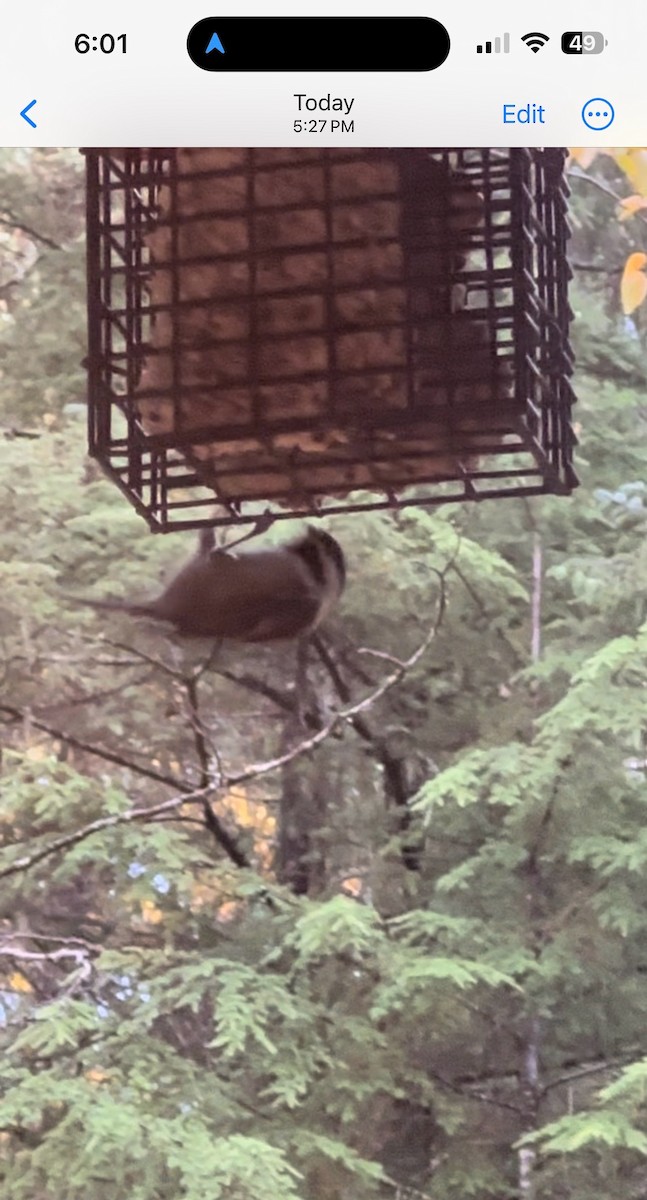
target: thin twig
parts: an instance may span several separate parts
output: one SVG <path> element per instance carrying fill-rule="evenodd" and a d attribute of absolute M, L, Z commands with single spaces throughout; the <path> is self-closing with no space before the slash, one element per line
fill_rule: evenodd
<path fill-rule="evenodd" d="M 219 642 L 212 650 L 200 667 L 191 675 L 184 678 L 183 683 L 187 698 L 191 726 L 193 731 L 195 748 L 200 768 L 200 785 L 204 790 L 208 787 L 212 774 L 212 759 L 216 766 L 219 783 L 223 774 L 221 759 L 215 747 L 211 754 L 207 742 L 207 737 L 200 713 L 199 704 L 199 681 L 213 661 L 220 648 Z M 208 829 L 219 842 L 222 828 L 210 800 L 206 793 L 202 800 L 205 823 Z"/>
<path fill-rule="evenodd" d="M 175 680 L 182 679 L 181 671 L 150 655 L 129 643 L 125 643 L 109 639 L 104 636 L 100 639 L 102 643 L 131 654 L 140 660 L 168 675 Z"/>

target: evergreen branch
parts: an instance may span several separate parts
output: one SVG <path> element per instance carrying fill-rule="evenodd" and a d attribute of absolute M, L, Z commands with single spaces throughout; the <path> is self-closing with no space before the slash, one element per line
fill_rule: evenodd
<path fill-rule="evenodd" d="M 27 713 L 8 705 L 0 705 L 0 712 L 6 712 L 15 720 L 29 720 L 32 726 L 71 746 L 126 768 L 139 775 L 181 792 L 187 801 L 198 794 L 192 786 L 175 778 L 136 763 L 122 756 L 93 745 L 48 725 L 38 720 Z M 235 838 L 229 834 L 211 808 L 211 815 L 209 827 L 215 839 L 232 861 L 239 867 L 251 867 L 249 859 L 239 847 Z M 140 811 L 154 816 L 172 809 L 173 804 L 169 803 L 166 807 L 146 809 Z M 0 879 L 4 876 L 0 870 Z M 27 866 L 33 865 L 28 861 Z"/>
<path fill-rule="evenodd" d="M 128 810 L 122 813 L 99 818 L 67 834 L 55 839 L 39 849 L 16 860 L 7 866 L 0 869 L 0 879 L 5 878 L 29 869 L 45 859 L 82 842 L 96 833 L 122 825 L 149 820 L 157 815 L 179 809 L 186 804 L 200 802 L 203 798 L 205 788 L 171 798 L 156 805 Z"/>
<path fill-rule="evenodd" d="M 136 774 L 177 790 L 192 791 L 191 786 L 174 777 L 144 766 L 122 755 L 87 742 L 35 718 L 30 712 L 4 704 L 0 706 L 0 713 L 6 713 L 15 721 L 28 721 L 31 726 L 76 749 L 130 770 Z"/>

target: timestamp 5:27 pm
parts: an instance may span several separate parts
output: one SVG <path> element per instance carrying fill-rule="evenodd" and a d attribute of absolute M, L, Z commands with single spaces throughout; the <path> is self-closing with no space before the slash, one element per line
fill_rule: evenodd
<path fill-rule="evenodd" d="M 345 133 L 352 134 L 355 132 L 354 125 L 354 120 L 330 119 L 316 119 L 298 119 L 294 120 L 294 132 L 313 134 L 328 132 L 341 134 Z"/>

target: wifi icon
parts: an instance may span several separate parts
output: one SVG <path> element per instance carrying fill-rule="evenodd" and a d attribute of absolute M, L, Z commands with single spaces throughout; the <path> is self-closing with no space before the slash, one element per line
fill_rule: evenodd
<path fill-rule="evenodd" d="M 540 32 L 529 32 L 521 37 L 521 40 L 536 54 L 550 40 L 548 35 Z"/>

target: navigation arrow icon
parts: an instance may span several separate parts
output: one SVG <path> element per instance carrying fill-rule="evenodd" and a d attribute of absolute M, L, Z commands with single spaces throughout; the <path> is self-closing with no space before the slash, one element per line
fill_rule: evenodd
<path fill-rule="evenodd" d="M 213 49 L 217 49 L 220 53 L 224 54 L 225 50 L 220 38 L 215 31 L 211 36 L 205 52 L 208 55 Z"/>
<path fill-rule="evenodd" d="M 37 102 L 36 100 L 32 100 L 31 102 L 26 105 L 20 113 L 20 115 L 33 129 L 37 128 L 36 124 L 27 114 L 29 111 Z"/>

